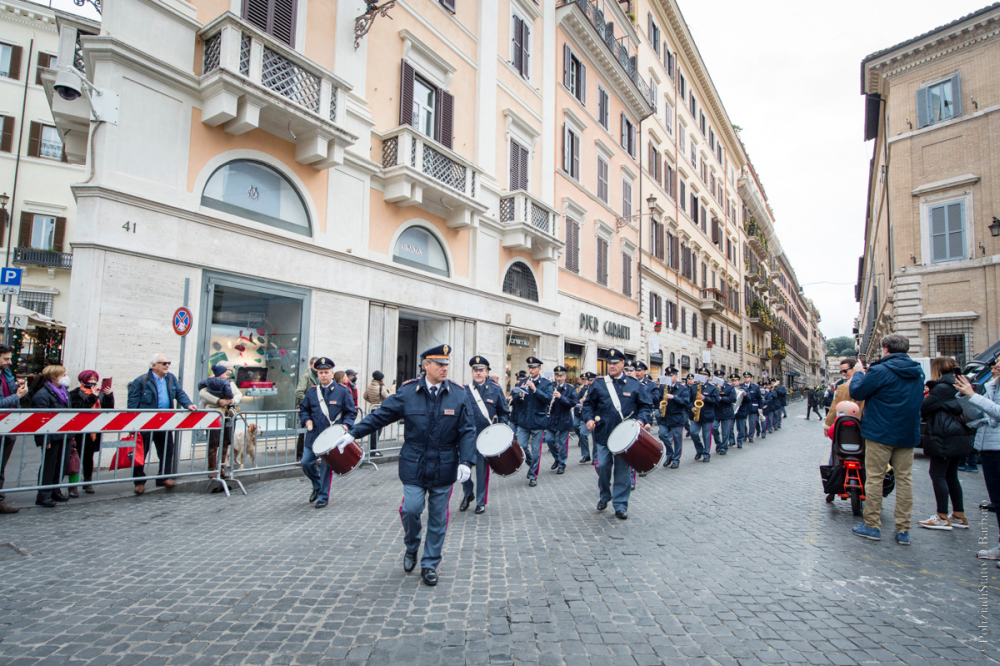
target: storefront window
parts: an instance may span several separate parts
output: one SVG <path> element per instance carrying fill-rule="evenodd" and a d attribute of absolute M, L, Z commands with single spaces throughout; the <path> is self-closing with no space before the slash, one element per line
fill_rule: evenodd
<path fill-rule="evenodd" d="M 408 266 L 446 277 L 450 275 L 447 258 L 444 250 L 437 238 L 424 228 L 417 226 L 413 226 L 402 232 L 397 240 L 393 253 L 393 261 Z"/>
<path fill-rule="evenodd" d="M 574 384 L 579 376 L 583 371 L 582 365 L 584 350 L 584 346 L 570 343 L 565 343 L 564 348 L 564 365 L 567 370 L 567 382 Z"/>
<path fill-rule="evenodd" d="M 203 206 L 311 237 L 311 227 L 308 212 L 300 194 L 293 184 L 282 174 L 268 165 L 250 160 L 236 160 L 228 163 L 217 169 L 209 179 L 204 189 L 201 200 Z"/>
<path fill-rule="evenodd" d="M 538 356 L 539 336 L 523 333 L 513 332 L 508 335 L 506 371 L 507 371 L 507 384 L 505 388 L 508 392 L 510 387 L 516 384 L 515 380 L 518 370 L 527 370 L 526 359 L 530 356 Z"/>

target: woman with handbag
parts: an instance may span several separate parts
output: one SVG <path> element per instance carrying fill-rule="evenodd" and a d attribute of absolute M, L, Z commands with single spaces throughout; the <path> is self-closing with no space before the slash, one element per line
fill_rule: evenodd
<path fill-rule="evenodd" d="M 964 514 L 963 493 L 957 472 L 959 464 L 973 449 L 975 430 L 967 426 L 963 419 L 963 409 L 957 397 L 956 374 L 960 370 L 956 361 L 950 357 L 931 358 L 931 380 L 927 384 L 929 391 L 922 401 L 921 418 L 927 421 L 923 452 L 931 458 L 929 471 L 937 504 L 937 513 L 926 520 L 917 522 L 921 527 L 936 530 L 969 529 L 969 523 Z M 952 504 L 952 514 L 948 514 L 949 496 Z"/>
<path fill-rule="evenodd" d="M 42 461 L 39 471 L 39 486 L 58 484 L 67 462 L 66 458 L 69 451 L 70 435 L 35 435 L 35 445 L 42 448 Z M 56 410 L 69 408 L 69 398 L 68 393 L 69 379 L 63 366 L 51 365 L 44 368 L 40 374 L 42 384 L 32 398 L 32 407 L 36 409 Z M 48 508 L 55 507 L 57 502 L 67 502 L 69 497 L 61 493 L 59 489 L 38 490 L 35 504 Z"/>
<path fill-rule="evenodd" d="M 975 447 L 980 453 L 984 478 L 991 501 L 994 505 L 1000 504 L 1000 365 L 991 365 L 992 378 L 986 383 L 983 395 L 976 394 L 973 387 L 966 377 L 958 376 L 955 386 L 962 395 L 968 397 L 969 404 L 983 414 L 983 418 L 970 424 L 979 427 L 975 439 Z M 978 558 L 990 560 L 1000 560 L 1000 546 L 995 543 L 994 548 L 981 550 L 977 554 Z M 996 517 L 1000 525 L 1000 512 Z M 1000 561 L 996 565 L 1000 569 Z"/>
<path fill-rule="evenodd" d="M 93 370 L 84 370 L 78 376 L 79 386 L 69 392 L 70 408 L 75 409 L 114 409 L 115 405 L 114 397 L 110 385 L 97 389 L 100 378 L 97 372 Z M 78 436 L 82 443 L 80 450 L 83 478 L 85 482 L 92 481 L 94 466 L 94 455 L 100 451 L 101 445 L 101 435 L 94 433 L 85 433 Z M 92 495 L 95 491 L 93 485 L 83 485 L 84 492 Z M 74 489 L 70 491 L 70 497 L 79 496 L 73 494 Z"/>

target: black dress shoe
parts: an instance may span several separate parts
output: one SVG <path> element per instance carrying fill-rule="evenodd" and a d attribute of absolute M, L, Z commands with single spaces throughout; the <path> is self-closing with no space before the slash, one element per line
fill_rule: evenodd
<path fill-rule="evenodd" d="M 600 500 L 597 505 L 597 511 L 602 511 L 607 508 L 608 503 L 607 501 L 601 500 Z"/>
<path fill-rule="evenodd" d="M 555 462 L 551 465 L 550 470 L 556 470 L 558 467 L 558 462 Z"/>
<path fill-rule="evenodd" d="M 679 462 L 675 461 L 670 464 L 670 468 L 673 469 L 677 469 L 679 466 Z"/>
<path fill-rule="evenodd" d="M 326 501 L 320 501 L 316 502 L 315 507 L 317 509 L 321 509 L 325 508 L 328 504 L 328 502 Z"/>
<path fill-rule="evenodd" d="M 565 467 L 559 467 L 556 472 L 558 474 L 564 474 L 565 472 Z"/>
<path fill-rule="evenodd" d="M 412 572 L 415 567 L 416 563 L 417 553 L 416 551 L 411 552 L 407 551 L 404 555 L 403 568 L 406 573 Z"/>
<path fill-rule="evenodd" d="M 58 492 L 52 492 L 51 499 L 56 502 L 68 502 L 69 497 Z"/>
<path fill-rule="evenodd" d="M 615 516 L 619 519 L 624 520 L 628 519 L 627 510 L 621 509 L 623 510 L 616 510 L 615 512 Z"/>
<path fill-rule="evenodd" d="M 311 503 L 315 502 L 318 497 L 319 491 L 314 489 L 309 497 L 309 503 Z"/>
<path fill-rule="evenodd" d="M 722 450 L 724 451 L 717 451 L 718 455 L 725 455 L 727 454 L 727 450 Z"/>
<path fill-rule="evenodd" d="M 52 508 L 57 506 L 56 502 L 49 498 L 42 499 L 36 499 L 35 504 L 43 507 Z"/>
<path fill-rule="evenodd" d="M 742 449 L 743 447 L 743 445 L 742 444 L 738 444 L 737 447 L 738 449 Z"/>
<path fill-rule="evenodd" d="M 696 454 L 695 458 L 694 459 L 695 461 L 699 461 L 703 458 L 703 454 Z"/>
<path fill-rule="evenodd" d="M 474 498 L 473 496 L 465 496 L 461 502 L 459 507 L 459 511 L 462 512 L 466 511 L 469 507 Z"/>
<path fill-rule="evenodd" d="M 710 462 L 710 456 L 707 456 L 707 455 L 702 458 L 702 462 L 706 463 Z"/>
<path fill-rule="evenodd" d="M 584 456 L 579 460 L 579 464 L 585 464 L 591 462 L 591 457 L 589 456 Z"/>
<path fill-rule="evenodd" d="M 475 514 L 480 514 L 484 513 L 486 509 L 486 505 L 477 505 L 475 509 Z"/>
<path fill-rule="evenodd" d="M 537 486 L 537 480 L 535 479 L 529 479 L 529 484 L 528 482 L 529 487 L 533 487 Z"/>
<path fill-rule="evenodd" d="M 438 582 L 438 576 L 435 570 L 430 568 L 422 568 L 421 576 L 423 583 L 429 586 L 435 586 Z"/>

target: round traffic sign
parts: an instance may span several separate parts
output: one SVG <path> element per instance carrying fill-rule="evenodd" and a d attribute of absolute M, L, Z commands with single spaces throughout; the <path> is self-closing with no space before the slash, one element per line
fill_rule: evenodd
<path fill-rule="evenodd" d="M 180 336 L 186 335 L 190 330 L 192 322 L 192 315 L 190 310 L 185 307 L 180 307 L 175 312 L 172 319 L 172 326 L 175 333 Z"/>

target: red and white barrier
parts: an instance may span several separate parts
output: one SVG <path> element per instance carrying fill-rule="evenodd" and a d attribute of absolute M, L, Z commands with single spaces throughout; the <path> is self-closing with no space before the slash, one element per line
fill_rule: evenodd
<path fill-rule="evenodd" d="M 167 431 L 217 429 L 222 427 L 221 415 L 216 411 L 160 411 L 156 410 L 140 411 L 105 411 L 90 410 L 31 411 L 0 412 L 0 435 L 72 433 L 85 433 L 151 431 Z"/>

